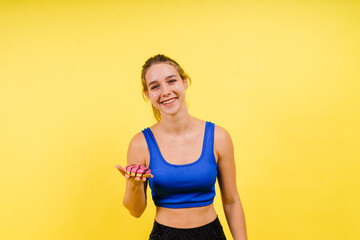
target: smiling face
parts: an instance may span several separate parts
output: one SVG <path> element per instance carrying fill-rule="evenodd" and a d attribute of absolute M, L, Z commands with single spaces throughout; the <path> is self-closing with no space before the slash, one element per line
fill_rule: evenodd
<path fill-rule="evenodd" d="M 147 71 L 145 77 L 146 81 L 147 91 L 144 92 L 146 96 L 151 102 L 154 107 L 160 111 L 162 116 L 164 115 L 174 115 L 180 111 L 186 109 L 185 98 L 185 91 L 187 87 L 187 79 L 182 79 L 179 74 L 176 70 L 171 64 L 165 63 L 159 63 L 151 66 Z"/>

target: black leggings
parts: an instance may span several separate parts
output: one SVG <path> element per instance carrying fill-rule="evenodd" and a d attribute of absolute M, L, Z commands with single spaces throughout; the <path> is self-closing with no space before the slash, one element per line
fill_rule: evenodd
<path fill-rule="evenodd" d="M 155 221 L 153 227 L 149 240 L 226 240 L 225 233 L 224 235 L 223 229 L 220 222 L 217 217 L 213 222 L 200 227 L 185 229 L 174 228 L 160 224 Z"/>

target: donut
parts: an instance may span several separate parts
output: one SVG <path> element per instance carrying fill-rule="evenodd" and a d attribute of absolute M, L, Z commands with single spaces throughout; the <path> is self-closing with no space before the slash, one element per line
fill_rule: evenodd
<path fill-rule="evenodd" d="M 132 177 L 141 177 L 139 178 L 145 177 L 149 177 L 151 172 L 149 168 L 145 166 L 136 164 L 132 164 L 125 167 L 125 169 L 127 174 Z"/>

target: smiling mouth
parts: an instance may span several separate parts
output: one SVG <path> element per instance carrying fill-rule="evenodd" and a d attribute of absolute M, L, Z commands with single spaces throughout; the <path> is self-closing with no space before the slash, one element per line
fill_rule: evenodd
<path fill-rule="evenodd" d="M 175 101 L 177 98 L 171 98 L 171 99 L 164 101 L 161 102 L 161 104 L 166 104 L 164 105 L 169 104 Z"/>

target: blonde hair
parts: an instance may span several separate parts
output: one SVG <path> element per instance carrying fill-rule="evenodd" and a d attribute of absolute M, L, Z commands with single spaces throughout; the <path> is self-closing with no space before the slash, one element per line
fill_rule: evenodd
<path fill-rule="evenodd" d="M 149 68 L 153 65 L 161 63 L 164 63 L 172 65 L 178 73 L 182 79 L 183 81 L 188 80 L 190 85 L 191 81 L 191 79 L 190 78 L 176 61 L 164 55 L 160 54 L 159 54 L 150 58 L 146 61 L 142 67 L 141 77 L 142 83 L 142 89 L 143 97 L 146 101 L 146 97 L 144 96 L 145 92 L 148 92 L 148 88 L 147 88 L 145 76 Z M 161 120 L 161 114 L 159 110 L 157 109 L 152 105 L 153 113 L 156 120 L 159 121 Z"/>

